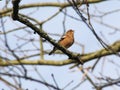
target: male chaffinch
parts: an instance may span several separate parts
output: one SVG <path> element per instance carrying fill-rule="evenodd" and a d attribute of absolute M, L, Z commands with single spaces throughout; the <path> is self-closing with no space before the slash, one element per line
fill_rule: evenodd
<path fill-rule="evenodd" d="M 74 43 L 74 32 L 71 28 L 70 30 L 68 30 L 64 36 L 58 41 L 58 45 L 59 44 L 67 49 L 68 48 Z M 50 55 L 56 51 L 57 49 L 55 46 L 53 49 L 49 54 Z"/>

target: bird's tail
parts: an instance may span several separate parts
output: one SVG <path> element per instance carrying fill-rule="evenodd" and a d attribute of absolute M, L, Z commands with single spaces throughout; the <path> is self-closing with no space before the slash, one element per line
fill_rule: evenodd
<path fill-rule="evenodd" d="M 50 55 L 54 53 L 54 52 L 58 49 L 54 47 L 53 50 L 48 54 Z"/>
<path fill-rule="evenodd" d="M 54 53 L 54 50 L 53 50 L 48 54 L 50 55 Z"/>

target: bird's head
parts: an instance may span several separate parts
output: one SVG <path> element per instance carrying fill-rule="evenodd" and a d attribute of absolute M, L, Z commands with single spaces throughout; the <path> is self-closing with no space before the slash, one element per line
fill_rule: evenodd
<path fill-rule="evenodd" d="M 66 34 L 69 35 L 74 35 L 74 30 L 71 29 L 67 31 Z"/>

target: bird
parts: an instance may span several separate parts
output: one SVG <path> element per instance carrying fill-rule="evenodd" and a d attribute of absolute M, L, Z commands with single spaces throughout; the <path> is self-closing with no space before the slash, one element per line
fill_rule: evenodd
<path fill-rule="evenodd" d="M 67 49 L 73 45 L 74 41 L 74 30 L 70 29 L 61 37 L 61 38 L 58 42 L 58 44 L 62 46 Z M 57 49 L 58 51 L 57 47 L 54 46 L 53 50 L 49 53 L 49 55 L 53 54 Z"/>

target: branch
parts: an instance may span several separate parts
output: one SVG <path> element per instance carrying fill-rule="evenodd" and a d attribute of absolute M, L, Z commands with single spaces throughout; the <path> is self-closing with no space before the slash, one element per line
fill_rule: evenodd
<path fill-rule="evenodd" d="M 79 63 L 77 61 L 69 59 L 65 60 L 58 61 L 50 60 L 20 60 L 23 65 L 47 65 L 58 66 L 62 66 L 75 63 Z M 109 51 L 105 49 L 101 49 L 103 50 L 98 50 L 98 51 L 82 55 L 81 58 L 82 62 L 85 63 L 92 60 L 105 56 L 115 54 L 111 51 Z M 10 60 L 4 61 L 4 60 L 0 62 L 0 66 L 9 66 L 16 65 L 20 65 L 19 61 L 15 60 Z M 110 46 L 115 52 L 120 52 L 120 41 L 118 41 L 116 42 Z"/>
<path fill-rule="evenodd" d="M 115 51 L 113 52 L 114 51 L 104 49 L 96 51 L 97 52 L 87 54 L 83 56 L 83 59 L 81 56 L 81 58 L 83 62 L 87 62 L 91 60 L 92 59 L 100 58 L 101 57 L 109 55 L 115 54 L 114 52 L 116 52 L 116 53 L 119 52 L 120 52 L 120 40 L 118 41 L 117 41 L 110 46 L 109 47 L 113 50 Z"/>
<path fill-rule="evenodd" d="M 53 2 L 47 2 L 43 3 L 35 3 L 22 5 L 18 8 L 21 9 L 23 9 L 37 7 L 44 7 L 42 6 L 47 7 L 59 7 L 63 8 L 71 6 L 69 3 L 65 3 Z M 10 13 L 12 10 L 12 8 L 8 8 L 4 10 L 0 10 L 0 14 L 3 15 L 7 13 Z M 86 1 L 90 4 L 97 3 L 101 2 L 106 1 L 108 0 L 88 0 Z M 87 3 L 83 1 L 85 0 L 83 0 L 82 4 L 86 4 Z M 78 2 L 77 4 L 79 4 Z"/>
<path fill-rule="evenodd" d="M 101 90 L 106 87 L 109 87 L 113 85 L 117 85 L 120 86 L 119 83 L 120 85 L 120 78 L 115 79 L 111 79 L 109 78 L 107 79 L 111 81 L 107 81 L 106 79 L 107 83 L 99 84 L 96 86 L 100 88 L 100 90 Z"/>
<path fill-rule="evenodd" d="M 53 85 L 50 84 L 42 81 L 38 80 L 37 79 L 26 76 L 27 77 L 20 75 L 13 74 L 7 73 L 1 73 L 0 71 L 0 75 L 11 77 L 16 77 L 22 79 L 24 79 L 32 81 L 43 84 L 43 85 L 48 86 L 54 89 L 55 90 L 62 90 L 60 89 L 59 89 Z"/>
<path fill-rule="evenodd" d="M 3 78 L 1 77 L 0 76 L 0 81 L 2 81 L 7 85 L 12 87 L 18 90 L 23 90 L 14 85 L 10 82 L 9 82 Z"/>

